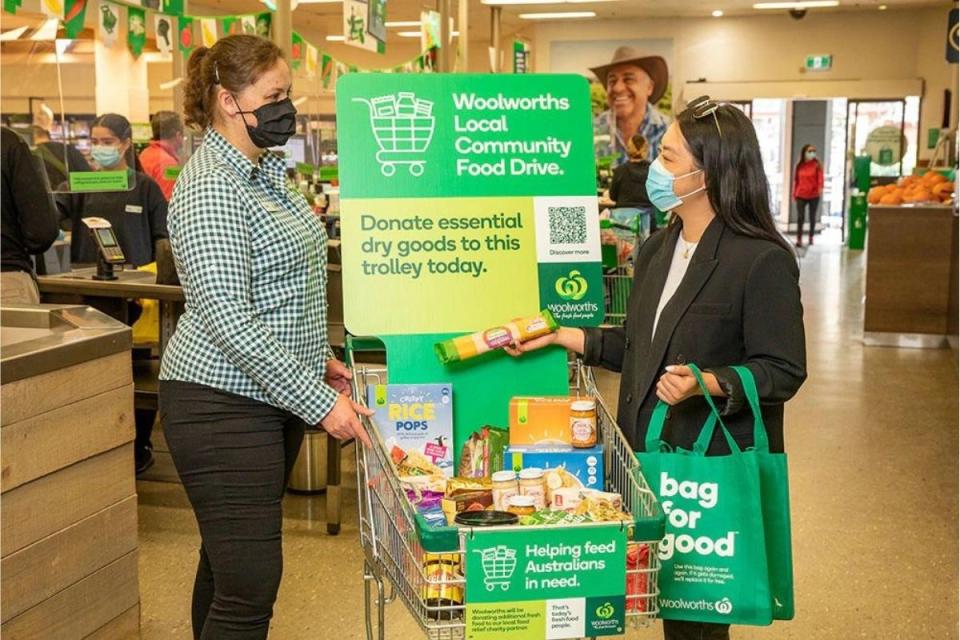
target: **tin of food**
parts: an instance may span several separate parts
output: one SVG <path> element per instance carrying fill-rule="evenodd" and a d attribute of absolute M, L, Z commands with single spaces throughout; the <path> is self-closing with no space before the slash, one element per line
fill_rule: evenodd
<path fill-rule="evenodd" d="M 459 554 L 424 554 L 424 572 L 425 584 L 423 590 L 423 596 L 429 611 L 429 618 L 440 620 L 449 620 L 459 616 L 461 612 L 456 607 L 463 604 L 463 578 L 460 558 Z"/>
<path fill-rule="evenodd" d="M 455 518 L 455 523 L 465 526 L 475 526 L 482 527 L 512 525 L 517 524 L 519 519 L 516 514 L 502 511 L 471 511 L 457 514 Z"/>

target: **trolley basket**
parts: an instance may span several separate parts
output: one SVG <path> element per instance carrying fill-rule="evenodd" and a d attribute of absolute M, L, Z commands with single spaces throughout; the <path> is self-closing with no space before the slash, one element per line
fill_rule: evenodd
<path fill-rule="evenodd" d="M 367 639 L 385 638 L 385 607 L 397 598 L 403 602 L 427 638 L 434 640 L 459 640 L 466 637 L 465 541 L 474 529 L 467 527 L 429 527 L 407 498 L 380 433 L 369 418 L 362 419 L 373 443 L 373 447 L 356 446 L 357 462 L 360 540 L 364 555 L 365 622 Z M 624 509 L 633 515 L 632 536 L 629 543 L 627 575 L 626 616 L 628 629 L 646 626 L 658 615 L 658 545 L 664 534 L 664 515 L 641 471 L 633 451 L 598 392 L 592 370 L 577 361 L 571 362 L 572 395 L 589 395 L 597 398 L 598 443 L 604 444 L 605 490 L 622 494 Z M 502 578 L 511 576 L 518 562 L 510 548 L 486 549 L 482 556 L 483 585 L 487 590 L 506 589 Z M 386 379 L 386 368 L 356 367 L 354 357 L 355 346 L 347 348 L 347 360 L 354 373 L 354 395 L 364 403 L 368 384 L 375 384 Z M 482 530 L 511 530 L 520 535 L 538 528 L 556 528 L 556 524 L 518 527 L 486 527 Z M 611 526 L 608 522 L 577 526 Z"/>

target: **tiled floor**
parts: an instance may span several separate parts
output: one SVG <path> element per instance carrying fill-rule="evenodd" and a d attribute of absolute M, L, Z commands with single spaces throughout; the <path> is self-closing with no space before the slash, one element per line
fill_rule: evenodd
<path fill-rule="evenodd" d="M 834 246 L 815 247 L 801 261 L 810 377 L 798 397 L 787 405 L 787 445 L 790 461 L 794 526 L 797 620 L 764 628 L 736 628 L 733 637 L 747 639 L 938 639 L 957 638 L 958 384 L 957 352 L 866 348 L 860 344 L 864 256 Z M 363 638 L 362 557 L 357 538 L 354 449 L 345 450 L 345 522 L 340 536 L 328 536 L 324 520 L 324 498 L 288 497 L 285 508 L 285 572 L 270 638 L 278 640 Z M 144 640 L 189 639 L 189 602 L 198 539 L 193 517 L 180 486 L 163 482 L 139 482 L 140 512 L 142 627 Z M 387 608 L 387 638 L 408 640 L 422 637 L 399 602 Z M 638 638 L 661 638 L 656 626 L 633 634 Z M 615 377 L 604 378 L 607 398 L 615 399 Z M 163 459 L 154 477 L 164 476 Z"/>

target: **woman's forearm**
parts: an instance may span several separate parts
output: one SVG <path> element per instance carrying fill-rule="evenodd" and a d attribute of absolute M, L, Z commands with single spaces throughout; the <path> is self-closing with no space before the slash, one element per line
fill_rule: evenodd
<path fill-rule="evenodd" d="M 580 355 L 584 355 L 585 345 L 585 334 L 583 330 L 579 328 L 560 327 L 557 332 L 556 344 L 563 346 L 566 349 L 574 352 Z"/>

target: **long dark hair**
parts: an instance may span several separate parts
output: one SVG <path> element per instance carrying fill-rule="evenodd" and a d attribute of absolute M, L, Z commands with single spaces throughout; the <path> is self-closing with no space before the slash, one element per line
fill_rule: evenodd
<path fill-rule="evenodd" d="M 792 254 L 793 250 L 774 225 L 770 204 L 769 184 L 764 169 L 758 140 L 753 124 L 741 110 L 729 105 L 719 105 L 715 112 L 698 118 L 690 107 L 677 116 L 677 122 L 698 167 L 704 171 L 706 179 L 706 190 L 711 206 L 725 225 L 738 234 L 768 240 L 776 243 Z"/>

